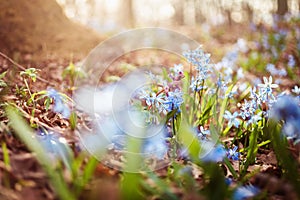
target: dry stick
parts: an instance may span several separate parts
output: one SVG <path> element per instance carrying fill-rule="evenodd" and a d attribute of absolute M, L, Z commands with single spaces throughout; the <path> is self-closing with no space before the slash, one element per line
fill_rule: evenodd
<path fill-rule="evenodd" d="M 1 56 L 9 61 L 13 64 L 20 69 L 24 71 L 26 70 L 26 68 L 12 60 L 11 58 L 4 54 L 5 53 L 0 52 L 0 56 Z M 37 75 L 37 79 L 43 82 L 53 86 L 55 86 L 57 85 L 44 79 L 38 76 Z"/>
<path fill-rule="evenodd" d="M 14 105 L 17 109 L 18 107 L 19 112 L 20 110 L 22 114 L 23 112 L 24 117 L 30 120 L 32 120 L 37 123 L 37 124 L 46 128 L 49 130 L 50 130 L 61 133 L 64 131 L 60 129 L 61 130 L 59 130 L 55 128 L 53 128 L 42 122 L 36 118 L 35 118 L 30 115 L 20 107 L 16 105 Z"/>

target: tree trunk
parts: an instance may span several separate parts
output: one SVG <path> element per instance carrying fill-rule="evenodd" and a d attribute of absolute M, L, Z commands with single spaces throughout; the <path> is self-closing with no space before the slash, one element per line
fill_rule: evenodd
<path fill-rule="evenodd" d="M 288 4 L 287 0 L 277 0 L 277 14 L 282 16 L 286 14 L 288 11 Z"/>
<path fill-rule="evenodd" d="M 247 19 L 249 23 L 253 22 L 253 9 L 249 4 L 248 2 L 244 2 L 243 5 L 244 10 L 246 10 L 247 15 Z"/>
<path fill-rule="evenodd" d="M 231 14 L 231 10 L 227 9 L 224 10 L 224 11 L 226 15 L 228 24 L 230 26 L 232 26 L 232 19 Z"/>
<path fill-rule="evenodd" d="M 71 55 L 83 57 L 95 46 L 101 41 L 100 36 L 82 25 L 76 24 L 68 19 L 64 14 L 62 9 L 55 0 L 8 0 L 0 0 L 0 25 L 1 29 L 0 34 L 0 51 L 12 57 L 17 54 L 30 54 L 34 60 L 35 57 L 43 60 L 50 58 L 62 58 L 70 59 Z"/>
<path fill-rule="evenodd" d="M 135 25 L 134 15 L 133 4 L 133 0 L 122 0 L 122 3 L 120 5 L 120 14 L 122 25 L 126 27 L 127 28 L 133 28 Z"/>
<path fill-rule="evenodd" d="M 201 7 L 203 3 L 201 0 L 194 0 L 195 8 L 195 20 L 197 25 L 198 23 L 198 25 L 204 22 L 205 20 L 205 16 L 204 18 L 203 14 L 201 10 Z"/>
<path fill-rule="evenodd" d="M 174 20 L 175 24 L 180 25 L 178 26 L 184 25 L 184 1 L 179 0 L 175 0 L 173 3 L 174 9 L 175 9 Z"/>

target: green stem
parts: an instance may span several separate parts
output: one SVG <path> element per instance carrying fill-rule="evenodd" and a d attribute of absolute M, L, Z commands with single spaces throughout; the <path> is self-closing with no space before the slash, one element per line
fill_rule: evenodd
<path fill-rule="evenodd" d="M 30 95 L 31 98 L 32 94 L 30 90 L 30 88 L 28 84 L 28 83 L 24 77 L 24 82 L 27 89 Z"/>
<path fill-rule="evenodd" d="M 225 165 L 226 165 L 234 178 L 237 179 L 238 177 L 238 175 L 234 169 L 232 165 L 227 157 L 225 157 L 224 160 Z"/>

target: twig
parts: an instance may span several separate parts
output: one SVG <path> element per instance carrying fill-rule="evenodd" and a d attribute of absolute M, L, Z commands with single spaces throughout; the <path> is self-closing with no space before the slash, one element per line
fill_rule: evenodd
<path fill-rule="evenodd" d="M 51 131 L 62 133 L 63 131 L 61 129 L 59 130 L 51 127 L 35 118 L 30 115 L 20 107 L 14 104 L 15 107 L 18 108 L 19 112 L 20 110 L 22 114 L 23 112 L 24 117 L 30 120 L 32 120 L 37 123 L 37 124 L 46 128 L 49 130 L 53 130 Z"/>
<path fill-rule="evenodd" d="M 0 51 L 0 56 L 1 56 L 6 59 L 17 67 L 21 70 L 24 70 L 22 71 L 26 70 L 26 68 L 14 61 L 9 57 L 3 53 L 1 52 Z M 55 86 L 57 85 L 53 83 L 48 81 L 49 80 L 46 80 L 38 76 L 37 75 L 37 79 L 43 82 L 53 86 Z"/>

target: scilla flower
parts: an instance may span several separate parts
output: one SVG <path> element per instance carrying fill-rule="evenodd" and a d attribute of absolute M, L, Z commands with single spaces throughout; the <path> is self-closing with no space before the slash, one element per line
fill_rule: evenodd
<path fill-rule="evenodd" d="M 258 188 L 252 185 L 247 185 L 249 186 L 241 186 L 236 189 L 233 194 L 233 198 L 231 199 L 236 200 L 244 200 L 255 196 L 261 191 Z"/>
<path fill-rule="evenodd" d="M 230 159 L 234 160 L 235 161 L 239 160 L 239 152 L 237 152 L 238 147 L 236 146 L 232 149 L 228 149 L 227 153 L 227 157 Z"/>
<path fill-rule="evenodd" d="M 61 94 L 56 91 L 55 89 L 51 88 L 47 90 L 47 96 L 53 99 L 54 100 L 54 104 L 53 111 L 62 114 L 62 115 L 64 118 L 68 118 L 70 115 L 70 110 L 66 104 L 65 103 L 63 98 Z"/>
<path fill-rule="evenodd" d="M 203 152 L 201 152 L 200 157 L 200 159 L 204 162 L 219 162 L 223 161 L 223 159 L 226 155 L 226 151 L 223 145 L 219 144 L 216 146 L 211 142 L 202 142 L 202 143 L 201 147 L 203 148 Z"/>
<path fill-rule="evenodd" d="M 234 127 L 238 128 L 240 124 L 240 119 L 236 118 L 239 116 L 238 112 L 234 112 L 232 115 L 229 111 L 225 111 L 225 113 L 223 117 L 228 120 L 228 126 L 236 126 Z"/>

